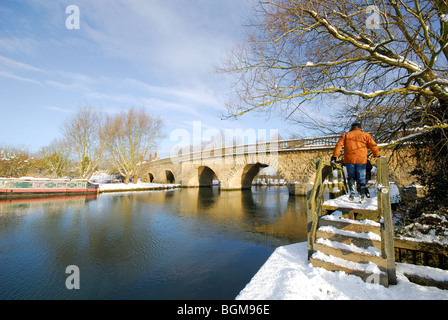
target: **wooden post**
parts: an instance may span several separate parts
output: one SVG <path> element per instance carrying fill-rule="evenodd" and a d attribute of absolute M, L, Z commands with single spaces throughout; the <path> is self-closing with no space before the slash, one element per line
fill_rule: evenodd
<path fill-rule="evenodd" d="M 381 157 L 377 159 L 378 185 L 378 209 L 380 214 L 383 218 L 384 224 L 384 230 L 382 230 L 382 235 L 384 247 L 384 253 L 387 259 L 387 266 L 388 284 L 397 284 L 395 260 L 394 239 L 394 235 L 393 226 L 391 205 L 388 166 L 386 157 Z"/>
<path fill-rule="evenodd" d="M 335 187 L 333 171 L 333 166 L 331 166 L 331 170 L 328 176 L 329 188 L 330 195 L 334 195 L 334 191 Z"/>
<path fill-rule="evenodd" d="M 339 170 L 339 169 L 337 170 L 337 174 L 338 184 L 339 192 L 341 195 L 343 191 L 345 194 L 345 189 L 344 191 L 342 186 L 343 184 L 343 170 Z"/>
<path fill-rule="evenodd" d="M 311 231 L 313 228 L 313 213 L 315 209 L 315 205 L 313 200 L 313 190 L 309 190 L 307 193 L 307 230 L 308 250 L 308 259 L 311 259 L 310 258 L 313 253 L 313 244 L 312 240 Z"/>
<path fill-rule="evenodd" d="M 307 224 L 308 246 L 308 258 L 310 258 L 314 251 L 313 246 L 315 239 L 319 217 L 319 210 L 322 211 L 322 204 L 320 203 L 319 194 L 323 188 L 322 181 L 323 183 L 322 175 L 322 171 L 325 163 L 321 160 L 317 163 L 316 174 L 313 189 L 308 193 L 307 204 Z"/>

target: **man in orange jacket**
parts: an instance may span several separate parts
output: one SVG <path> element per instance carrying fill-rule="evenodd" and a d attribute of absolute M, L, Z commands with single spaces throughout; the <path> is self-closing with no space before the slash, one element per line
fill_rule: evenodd
<path fill-rule="evenodd" d="M 380 156 L 379 148 L 370 134 L 362 131 L 360 122 L 353 123 L 350 131 L 342 135 L 336 145 L 331 161 L 335 162 L 342 148 L 344 147 L 344 163 L 346 167 L 348 179 L 348 182 L 350 193 L 349 199 L 353 202 L 355 194 L 355 181 L 361 198 L 362 203 L 367 192 L 366 181 L 367 148 L 368 147 L 376 158 Z"/>

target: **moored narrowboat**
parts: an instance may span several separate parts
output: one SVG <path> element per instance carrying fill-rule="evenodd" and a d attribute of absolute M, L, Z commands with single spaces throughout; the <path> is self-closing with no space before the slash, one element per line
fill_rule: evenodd
<path fill-rule="evenodd" d="M 99 185 L 91 183 L 87 180 L 79 179 L 74 180 L 68 179 L 54 179 L 36 178 L 25 177 L 21 178 L 0 178 L 0 197 L 4 198 L 44 196 L 55 195 L 94 194 L 98 194 Z"/>

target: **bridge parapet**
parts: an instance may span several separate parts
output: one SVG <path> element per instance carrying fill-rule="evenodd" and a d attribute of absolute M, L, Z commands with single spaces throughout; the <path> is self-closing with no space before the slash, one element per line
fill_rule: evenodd
<path fill-rule="evenodd" d="M 333 136 L 328 136 L 313 138 L 300 139 L 282 140 L 270 142 L 264 142 L 253 144 L 227 146 L 211 149 L 206 149 L 199 151 L 191 152 L 182 154 L 180 149 L 178 155 L 172 155 L 168 158 L 157 160 L 153 160 L 149 165 L 156 166 L 170 164 L 179 164 L 183 162 L 187 162 L 198 161 L 211 158 L 245 155 L 256 154 L 267 154 L 274 155 L 279 152 L 283 152 L 310 149 L 333 148 L 336 144 L 341 135 L 331 135 Z"/>

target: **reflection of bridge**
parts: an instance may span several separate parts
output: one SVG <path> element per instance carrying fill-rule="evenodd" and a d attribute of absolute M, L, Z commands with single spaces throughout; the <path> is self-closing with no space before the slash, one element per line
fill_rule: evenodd
<path fill-rule="evenodd" d="M 272 167 L 289 183 L 293 183 L 295 194 L 306 194 L 306 185 L 314 178 L 315 164 L 318 158 L 329 158 L 340 135 L 315 138 L 295 140 L 286 140 L 236 146 L 231 146 L 172 156 L 166 159 L 157 160 L 150 162 L 146 172 L 152 182 L 163 183 L 179 183 L 183 187 L 194 187 L 211 186 L 214 179 L 218 180 L 222 190 L 246 189 L 251 187 L 252 181 L 262 167 Z"/>

